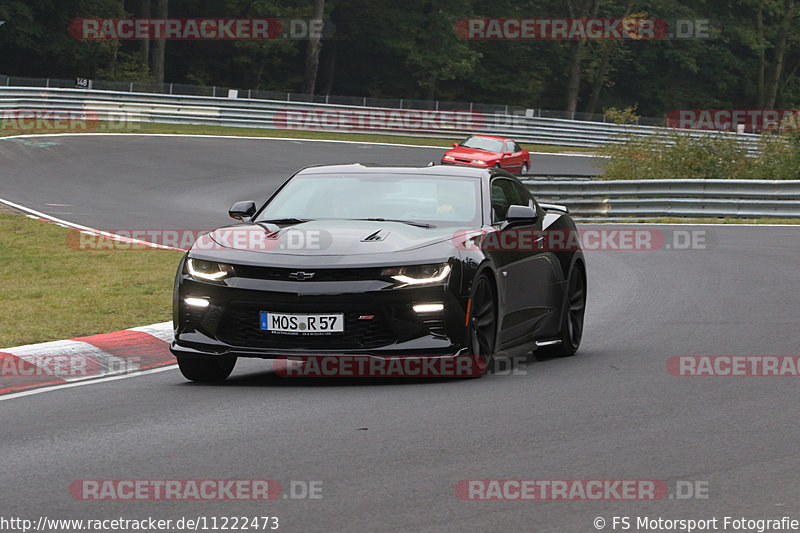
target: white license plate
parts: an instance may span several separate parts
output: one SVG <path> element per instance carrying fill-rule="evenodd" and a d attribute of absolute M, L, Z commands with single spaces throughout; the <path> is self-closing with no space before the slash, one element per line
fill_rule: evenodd
<path fill-rule="evenodd" d="M 344 331 L 344 314 L 290 314 L 282 313 L 260 312 L 260 329 L 274 333 L 293 334 L 318 334 L 339 333 Z"/>

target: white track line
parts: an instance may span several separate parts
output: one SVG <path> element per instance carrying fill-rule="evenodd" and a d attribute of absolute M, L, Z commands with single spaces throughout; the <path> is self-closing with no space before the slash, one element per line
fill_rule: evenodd
<path fill-rule="evenodd" d="M 69 383 L 61 385 L 45 386 L 41 388 L 19 392 L 20 393 L 12 393 L 0 396 L 1 401 L 43 393 L 56 391 L 61 389 L 70 388 L 101 383 L 156 373 L 177 369 L 177 365 L 173 364 L 167 366 L 120 375 L 99 378 Z"/>
<path fill-rule="evenodd" d="M 259 140 L 304 142 L 316 142 L 384 146 L 393 146 L 424 149 L 447 150 L 448 147 L 425 145 L 418 145 L 398 143 L 367 141 L 359 141 L 324 139 L 316 139 L 285 137 L 242 136 L 224 135 L 182 134 L 163 134 L 129 133 L 55 133 L 53 134 L 29 134 L 5 137 L 0 137 L 0 140 L 8 140 L 28 138 L 53 137 L 68 136 L 74 137 L 97 136 L 129 136 L 162 137 L 209 138 Z M 548 152 L 541 152 L 529 151 L 531 155 L 574 157 L 605 158 L 608 156 L 603 156 L 591 154 Z"/>
<path fill-rule="evenodd" d="M 101 236 L 105 237 L 109 239 L 153 248 L 169 250 L 186 251 L 182 249 L 166 246 L 146 241 L 120 236 L 116 234 L 99 230 L 89 227 L 67 221 L 4 199 L 0 197 L 0 202 L 10 207 L 27 213 L 36 217 L 41 218 L 62 226 Z"/>
<path fill-rule="evenodd" d="M 155 137 L 176 137 L 199 138 L 240 139 L 255 140 L 286 141 L 316 142 L 366 145 L 391 146 L 429 149 L 446 150 L 446 147 L 381 142 L 365 141 L 333 140 L 280 137 L 244 136 L 222 135 L 184 134 L 159 134 L 137 133 L 60 133 L 58 134 L 32 134 L 4 137 L 0 137 L 0 140 L 7 140 L 23 138 L 57 137 L 66 136 L 74 137 L 97 136 L 132 136 Z"/>

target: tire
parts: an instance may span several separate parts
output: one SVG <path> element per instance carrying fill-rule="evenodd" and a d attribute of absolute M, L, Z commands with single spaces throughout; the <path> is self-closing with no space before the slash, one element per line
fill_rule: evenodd
<path fill-rule="evenodd" d="M 501 167 L 500 163 L 495 163 L 494 168 L 501 168 Z"/>
<path fill-rule="evenodd" d="M 523 162 L 523 164 L 520 171 L 520 175 L 524 175 L 528 173 L 529 167 L 527 162 Z"/>
<path fill-rule="evenodd" d="M 232 372 L 237 361 L 237 357 L 221 356 L 177 356 L 178 365 L 181 372 L 186 379 L 191 381 L 203 383 L 221 382 L 225 380 Z"/>
<path fill-rule="evenodd" d="M 485 365 L 480 375 L 484 375 L 490 370 L 493 363 L 497 334 L 497 301 L 494 284 L 489 276 L 483 274 L 478 277 L 473 285 L 472 294 L 470 298 L 469 323 L 468 335 L 470 352 L 472 356 L 480 359 L 482 365 Z"/>
<path fill-rule="evenodd" d="M 574 355 L 580 346 L 583 330 L 587 288 L 585 272 L 581 264 L 576 263 L 569 274 L 568 288 L 562 311 L 562 325 L 559 337 L 561 344 L 555 346 L 537 349 L 534 355 L 548 357 L 564 357 Z"/>

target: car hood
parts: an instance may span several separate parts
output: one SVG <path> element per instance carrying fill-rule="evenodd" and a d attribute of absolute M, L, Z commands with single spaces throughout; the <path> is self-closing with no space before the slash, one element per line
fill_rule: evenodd
<path fill-rule="evenodd" d="M 450 155 L 454 157 L 459 157 L 464 158 L 486 160 L 499 158 L 501 154 L 482 150 L 464 147 L 458 147 L 447 151 L 445 155 Z"/>
<path fill-rule="evenodd" d="M 452 240 L 460 229 L 452 227 L 423 228 L 397 222 L 330 220 L 318 220 L 289 225 L 279 226 L 272 224 L 241 224 L 219 228 L 200 238 L 194 246 L 192 251 L 245 251 L 263 254 L 313 257 L 318 256 L 344 256 L 385 254 L 409 251 Z"/>

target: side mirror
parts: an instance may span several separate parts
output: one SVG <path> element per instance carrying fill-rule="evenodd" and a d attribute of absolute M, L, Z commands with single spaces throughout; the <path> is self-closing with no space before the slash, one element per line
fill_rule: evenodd
<path fill-rule="evenodd" d="M 510 205 L 506 215 L 506 220 L 510 223 L 515 223 L 523 222 L 534 223 L 539 218 L 535 208 L 524 205 Z"/>
<path fill-rule="evenodd" d="M 504 152 L 503 155 L 504 157 L 508 157 L 512 155 L 512 152 Z"/>
<path fill-rule="evenodd" d="M 251 218 L 256 212 L 256 204 L 252 201 L 241 201 L 236 203 L 229 209 L 228 213 L 230 217 L 241 221 L 246 218 Z"/>

